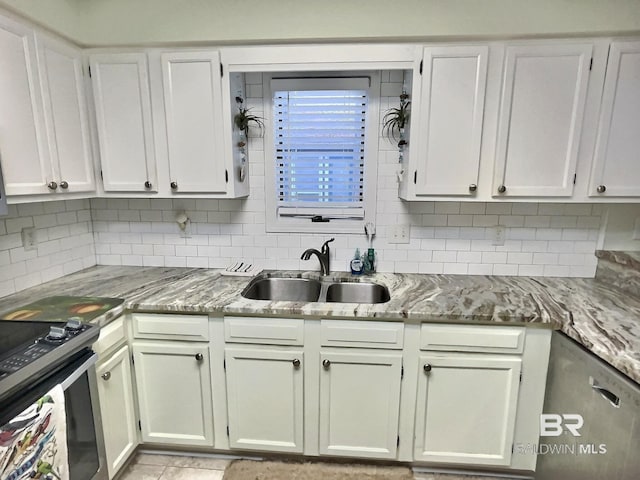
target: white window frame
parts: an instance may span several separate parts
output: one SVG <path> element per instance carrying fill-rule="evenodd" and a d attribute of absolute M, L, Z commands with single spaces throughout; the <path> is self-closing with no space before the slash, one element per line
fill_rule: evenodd
<path fill-rule="evenodd" d="M 264 109 L 265 115 L 264 157 L 265 161 L 265 193 L 266 199 L 265 226 L 267 232 L 294 233 L 362 233 L 365 223 L 375 221 L 376 212 L 378 159 L 379 151 L 380 71 L 359 71 L 357 72 L 327 72 L 283 73 L 263 74 Z M 333 78 L 337 80 L 368 76 L 370 80 L 368 91 L 368 105 L 365 126 L 365 147 L 364 186 L 363 191 L 364 219 L 332 219 L 328 222 L 312 222 L 310 218 L 296 217 L 284 217 L 278 215 L 278 195 L 276 187 L 276 157 L 273 124 L 273 100 L 272 79 L 301 79 L 316 78 L 320 81 L 329 81 Z"/>

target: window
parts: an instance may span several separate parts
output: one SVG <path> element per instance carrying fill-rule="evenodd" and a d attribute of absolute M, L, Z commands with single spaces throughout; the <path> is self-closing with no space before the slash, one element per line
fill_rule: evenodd
<path fill-rule="evenodd" d="M 267 182 L 272 184 L 267 190 L 267 227 L 268 231 L 360 232 L 366 219 L 374 215 L 377 154 L 377 95 L 373 95 L 373 84 L 379 85 L 379 80 L 370 76 L 357 77 L 275 78 L 268 79 L 269 84 L 271 115 L 266 142 Z"/>

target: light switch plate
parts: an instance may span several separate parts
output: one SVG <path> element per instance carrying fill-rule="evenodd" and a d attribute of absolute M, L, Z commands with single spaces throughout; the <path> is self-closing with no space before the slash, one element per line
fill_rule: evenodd
<path fill-rule="evenodd" d="M 493 246 L 502 246 L 505 244 L 506 230 L 503 225 L 496 225 L 490 229 L 490 236 Z"/>
<path fill-rule="evenodd" d="M 410 243 L 410 225 L 395 225 L 390 228 L 390 232 L 388 242 L 391 244 L 406 244 Z"/>

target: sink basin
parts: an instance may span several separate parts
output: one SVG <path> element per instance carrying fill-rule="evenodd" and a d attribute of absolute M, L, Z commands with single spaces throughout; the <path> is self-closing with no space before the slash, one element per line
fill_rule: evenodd
<path fill-rule="evenodd" d="M 390 300 L 390 295 L 388 289 L 384 286 L 372 283 L 334 283 L 328 286 L 326 294 L 326 302 L 371 303 L 369 304 L 380 303 L 384 303 Z"/>
<path fill-rule="evenodd" d="M 300 278 L 274 278 L 270 277 L 257 279 L 251 282 L 241 294 L 243 297 L 256 300 L 285 301 L 312 302 L 318 301 L 320 294 L 322 284 L 316 280 Z"/>

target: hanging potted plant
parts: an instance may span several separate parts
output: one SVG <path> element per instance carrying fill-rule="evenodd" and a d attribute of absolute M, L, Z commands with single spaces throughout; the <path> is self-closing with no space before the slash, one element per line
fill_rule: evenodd
<path fill-rule="evenodd" d="M 263 118 L 251 113 L 251 109 L 243 107 L 243 99 L 239 97 L 236 97 L 236 101 L 238 105 L 238 113 L 236 113 L 233 120 L 235 127 L 244 133 L 245 137 L 249 137 L 249 130 L 252 123 L 258 128 L 259 128 L 261 135 L 264 127 Z"/>
<path fill-rule="evenodd" d="M 383 134 L 394 139 L 400 141 L 402 145 L 406 145 L 406 142 L 403 137 L 405 127 L 408 125 L 410 117 L 410 107 L 411 103 L 408 99 L 409 95 L 405 93 L 400 95 L 400 106 L 388 109 L 383 118 Z"/>

